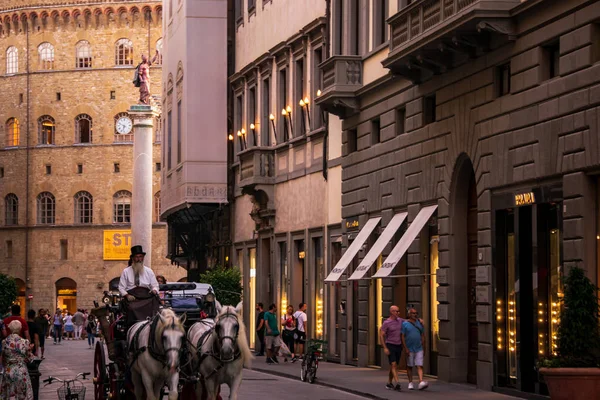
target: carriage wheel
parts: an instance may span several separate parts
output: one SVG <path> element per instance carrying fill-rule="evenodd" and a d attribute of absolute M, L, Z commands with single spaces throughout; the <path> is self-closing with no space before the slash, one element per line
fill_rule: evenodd
<path fill-rule="evenodd" d="M 96 344 L 94 356 L 94 400 L 102 400 L 106 399 L 107 391 L 108 388 L 106 384 L 107 382 L 107 376 L 106 355 L 103 343 L 97 342 Z"/>

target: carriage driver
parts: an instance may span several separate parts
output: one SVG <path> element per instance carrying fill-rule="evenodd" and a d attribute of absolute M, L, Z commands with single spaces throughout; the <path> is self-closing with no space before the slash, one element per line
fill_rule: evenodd
<path fill-rule="evenodd" d="M 122 296 L 126 296 L 127 300 L 131 302 L 135 301 L 135 297 L 127 292 L 136 287 L 141 287 L 146 288 L 154 294 L 158 294 L 159 286 L 153 270 L 143 264 L 145 253 L 141 245 L 136 245 L 131 248 L 132 265 L 125 268 L 121 275 L 119 285 L 119 291 Z"/>

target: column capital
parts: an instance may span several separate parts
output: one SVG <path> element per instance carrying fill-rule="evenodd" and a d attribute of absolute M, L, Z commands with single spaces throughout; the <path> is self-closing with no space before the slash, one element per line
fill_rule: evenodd
<path fill-rule="evenodd" d="M 160 114 L 158 107 L 152 105 L 140 104 L 135 104 L 130 107 L 128 111 L 129 115 L 135 120 L 133 121 L 144 119 L 152 119 L 156 117 Z"/>

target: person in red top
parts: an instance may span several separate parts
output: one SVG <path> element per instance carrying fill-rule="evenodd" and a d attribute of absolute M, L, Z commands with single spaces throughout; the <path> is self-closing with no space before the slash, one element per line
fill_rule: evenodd
<path fill-rule="evenodd" d="M 20 316 L 21 312 L 20 305 L 14 303 L 11 307 L 11 316 L 4 318 L 3 322 L 7 327 L 13 320 L 17 320 L 21 323 L 22 327 L 20 334 L 24 339 L 30 340 L 30 336 L 27 321 Z"/>

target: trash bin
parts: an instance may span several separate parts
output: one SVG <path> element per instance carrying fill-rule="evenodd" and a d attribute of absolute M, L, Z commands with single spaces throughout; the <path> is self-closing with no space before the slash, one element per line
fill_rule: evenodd
<path fill-rule="evenodd" d="M 37 358 L 31 362 L 27 364 L 28 371 L 30 378 L 33 390 L 34 400 L 39 400 L 39 383 L 41 374 L 39 370 L 39 367 L 42 360 Z"/>

